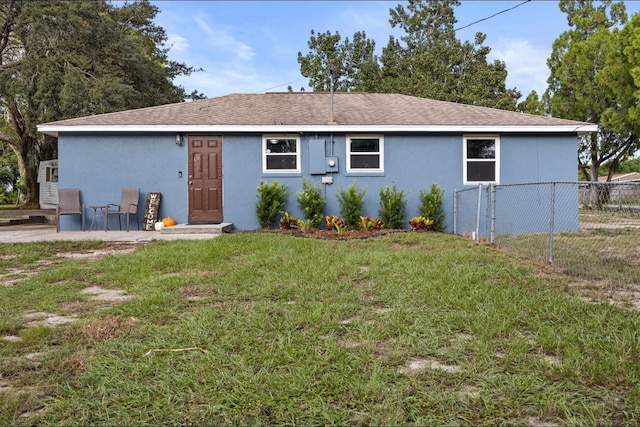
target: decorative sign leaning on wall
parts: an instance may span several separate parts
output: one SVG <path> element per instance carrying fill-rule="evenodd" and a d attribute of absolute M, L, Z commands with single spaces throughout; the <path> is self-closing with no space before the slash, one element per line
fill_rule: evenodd
<path fill-rule="evenodd" d="M 161 198 L 161 193 L 157 192 L 151 192 L 147 194 L 147 200 L 146 198 L 144 217 L 143 230 L 148 231 L 152 231 L 155 229 L 154 226 L 158 219 L 159 206 Z"/>

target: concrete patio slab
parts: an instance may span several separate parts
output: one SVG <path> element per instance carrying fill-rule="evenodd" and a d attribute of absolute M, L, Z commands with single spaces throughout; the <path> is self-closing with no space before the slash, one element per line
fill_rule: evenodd
<path fill-rule="evenodd" d="M 0 227 L 0 243 L 19 243 L 41 241 L 53 241 L 60 240 L 64 241 L 97 240 L 117 242 L 146 242 L 156 240 L 196 240 L 211 239 L 221 235 L 218 233 L 165 233 L 154 231 L 139 231 L 135 230 L 129 231 L 112 230 L 108 231 L 98 230 L 84 231 L 62 231 L 57 234 L 55 224 L 24 224 L 13 226 L 4 226 Z"/>

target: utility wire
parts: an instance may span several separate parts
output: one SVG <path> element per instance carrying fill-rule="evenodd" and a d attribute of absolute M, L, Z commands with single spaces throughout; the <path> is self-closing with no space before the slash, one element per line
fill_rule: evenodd
<path fill-rule="evenodd" d="M 517 5 L 507 9 L 503 10 L 492 15 L 478 20 L 464 26 L 454 29 L 454 31 L 458 31 L 464 29 L 481 22 L 484 21 L 488 20 L 496 16 L 506 12 L 510 11 L 519 7 L 531 1 L 532 0 L 526 0 L 521 3 L 517 4 Z"/>
<path fill-rule="evenodd" d="M 265 89 L 261 91 L 256 92 L 254 93 L 259 93 L 266 92 L 270 90 L 278 88 L 285 85 L 290 85 L 297 82 L 304 80 L 307 80 L 304 77 L 302 78 L 275 86 Z"/>

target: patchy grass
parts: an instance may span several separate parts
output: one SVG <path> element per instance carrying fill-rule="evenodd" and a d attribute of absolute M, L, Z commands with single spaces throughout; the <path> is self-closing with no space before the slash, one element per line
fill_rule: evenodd
<path fill-rule="evenodd" d="M 554 235 L 553 248 L 553 265 L 558 271 L 571 276 L 583 279 L 606 281 L 613 287 L 636 287 L 640 285 L 640 270 L 639 251 L 640 229 L 610 228 L 595 228 L 574 233 L 558 233 Z M 529 234 L 522 235 L 496 236 L 496 244 L 504 249 L 545 263 L 549 262 L 549 234 Z"/>
<path fill-rule="evenodd" d="M 33 254 L 32 266 L 45 259 L 54 263 L 0 290 L 0 336 L 8 337 L 0 348 L 0 425 L 71 424 L 115 425 L 182 424 L 233 425 L 245 424 L 462 425 L 583 425 L 638 424 L 640 420 L 639 314 L 608 304 L 589 304 L 574 296 L 567 282 L 538 274 L 535 268 L 499 251 L 451 235 L 394 233 L 372 239 L 341 241 L 305 239 L 269 233 L 241 233 L 204 241 L 152 242 L 133 253 L 97 259 L 58 259 L 47 243 L 12 246 L 16 253 Z M 27 326 L 27 312 L 73 314 L 77 321 L 57 326 Z M 82 290 L 89 288 L 121 291 L 132 298 L 105 302 Z M 19 266 L 18 258 L 4 257 L 0 272 Z"/>

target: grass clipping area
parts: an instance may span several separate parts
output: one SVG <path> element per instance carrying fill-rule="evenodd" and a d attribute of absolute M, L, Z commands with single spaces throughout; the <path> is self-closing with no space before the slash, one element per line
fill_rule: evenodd
<path fill-rule="evenodd" d="M 631 425 L 640 423 L 639 313 L 607 304 L 590 304 L 578 298 L 564 280 L 540 275 L 534 266 L 489 247 L 450 235 L 406 232 L 365 239 L 343 241 L 304 239 L 273 233 L 239 233 L 204 241 L 153 242 L 131 253 L 92 259 L 71 259 L 60 255 L 62 242 L 0 246 L 0 274 L 9 275 L 18 266 L 29 267 L 31 273 L 0 287 L 0 420 L 1 425 L 284 425 L 500 425 Z M 49 313 L 75 320 L 54 326 L 33 323 L 34 313 Z M 95 298 L 96 289 L 117 291 L 128 298 L 108 301 Z"/>

